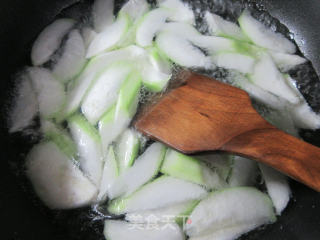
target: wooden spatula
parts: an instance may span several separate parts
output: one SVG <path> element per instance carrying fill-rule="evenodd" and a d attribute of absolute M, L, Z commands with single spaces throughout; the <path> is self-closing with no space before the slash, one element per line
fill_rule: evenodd
<path fill-rule="evenodd" d="M 320 149 L 289 135 L 273 126 L 261 117 L 252 106 L 249 96 L 246 92 L 204 76 L 193 73 L 185 74 L 185 84 L 169 92 L 155 104 L 141 114 L 135 123 L 135 127 L 144 134 L 184 153 L 189 154 L 198 152 L 220 150 L 247 157 L 269 165 L 320 192 Z"/>

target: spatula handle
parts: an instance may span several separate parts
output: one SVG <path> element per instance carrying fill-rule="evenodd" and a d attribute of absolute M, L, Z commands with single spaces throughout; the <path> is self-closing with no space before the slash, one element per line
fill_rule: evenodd
<path fill-rule="evenodd" d="M 299 181 L 304 183 L 314 189 L 320 192 L 320 149 L 312 145 L 302 141 L 277 129 L 277 128 L 272 127 L 269 128 L 253 130 L 240 135 L 227 142 L 221 149 L 222 150 L 252 158 L 271 166 Z"/>

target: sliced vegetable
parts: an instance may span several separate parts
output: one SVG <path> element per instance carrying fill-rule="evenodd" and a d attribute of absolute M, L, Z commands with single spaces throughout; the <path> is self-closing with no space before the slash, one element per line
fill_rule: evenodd
<path fill-rule="evenodd" d="M 151 53 L 147 58 L 142 61 L 140 70 L 143 83 L 144 86 L 150 91 L 154 92 L 158 92 L 162 91 L 166 88 L 167 84 L 171 78 L 172 74 L 172 73 L 169 62 L 167 65 L 167 60 L 163 58 L 160 54 L 155 53 Z"/>
<path fill-rule="evenodd" d="M 227 37 L 236 39 L 238 40 L 247 41 L 249 40 L 247 36 L 245 36 L 239 26 L 235 23 L 228 21 L 224 19 L 218 15 L 211 13 L 207 11 L 205 14 L 205 19 L 208 25 L 210 33 L 215 36 Z"/>
<path fill-rule="evenodd" d="M 114 63 L 119 61 L 128 60 L 126 61 L 137 60 L 144 57 L 146 53 L 145 50 L 139 47 L 133 45 L 122 49 L 109 52 L 105 53 L 93 58 L 87 65 L 83 72 L 80 75 L 73 83 L 70 88 L 68 92 L 67 99 L 67 103 L 63 114 L 65 117 L 69 116 L 76 111 L 85 95 L 90 87 L 104 70 L 109 67 Z"/>
<path fill-rule="evenodd" d="M 29 67 L 28 72 L 29 76 L 32 82 L 33 88 L 37 94 L 37 98 L 39 106 L 40 115 L 45 118 L 53 118 L 57 117 L 61 112 L 62 108 L 65 103 L 65 98 L 66 98 L 65 94 L 64 87 L 60 82 L 55 79 L 49 71 L 43 68 L 35 67 Z"/>
<path fill-rule="evenodd" d="M 294 136 L 299 137 L 299 133 L 297 127 L 296 127 L 292 118 L 290 112 L 287 108 L 285 108 L 280 111 L 278 110 L 269 110 L 269 111 L 266 115 L 262 116 L 273 125 L 285 132 Z"/>
<path fill-rule="evenodd" d="M 160 143 L 155 143 L 146 149 L 146 151 L 136 160 L 134 165 L 121 175 L 111 187 L 110 190 L 110 198 L 113 199 L 123 195 L 128 196 L 156 176 L 159 171 L 165 154 L 166 148 Z"/>
<path fill-rule="evenodd" d="M 304 102 L 296 106 L 292 107 L 292 109 L 290 109 L 291 115 L 293 119 L 295 126 L 299 128 L 316 130 L 316 129 L 320 128 L 320 116 L 312 110 L 306 101 L 304 101 Z"/>
<path fill-rule="evenodd" d="M 145 1 L 147 0 L 129 0 L 122 8 L 119 12 L 124 12 L 130 16 L 130 21 L 132 24 L 123 38 L 118 42 L 117 46 L 121 48 L 121 47 L 125 47 L 136 43 L 136 34 L 137 28 L 142 20 L 144 14 L 145 15 L 149 10 L 149 4 Z"/>
<path fill-rule="evenodd" d="M 115 47 L 128 30 L 130 22 L 129 16 L 126 14 L 119 14 L 118 17 L 114 23 L 104 29 L 101 33 L 97 34 L 97 35 L 91 43 L 87 51 L 87 58 L 90 58 L 104 51 L 109 50 Z"/>
<path fill-rule="evenodd" d="M 123 240 L 143 240 L 141 239 L 156 240 L 166 239 L 175 240 L 183 240 L 185 239 L 184 235 L 178 225 L 174 223 L 160 224 L 154 227 L 137 225 L 123 221 L 106 220 L 104 230 L 104 235 L 106 239 Z"/>
<path fill-rule="evenodd" d="M 9 132 L 12 133 L 23 130 L 24 129 L 32 124 L 34 118 L 39 111 L 39 107 L 36 94 L 32 86 L 31 81 L 27 73 L 23 73 L 19 78 L 17 82 L 16 91 L 14 99 L 13 107 L 10 111 L 9 122 Z"/>
<path fill-rule="evenodd" d="M 213 56 L 213 61 L 218 67 L 222 67 L 223 68 L 237 70 L 242 73 L 252 73 L 253 71 L 256 60 L 255 58 L 248 55 L 241 54 L 239 53 L 226 52 L 222 52 L 218 54 Z"/>
<path fill-rule="evenodd" d="M 155 47 L 147 49 L 148 53 L 148 58 L 155 69 L 156 70 L 163 73 L 170 75 L 172 74 L 172 65 L 166 57 Z"/>
<path fill-rule="evenodd" d="M 120 11 L 121 12 L 126 14 L 130 16 L 131 20 L 131 22 L 135 23 L 136 22 L 146 13 L 149 11 L 149 7 L 150 7 L 147 1 L 145 0 L 130 0 L 125 4 L 124 4 Z"/>
<path fill-rule="evenodd" d="M 280 70 L 280 71 L 285 72 L 287 72 L 292 69 L 301 64 L 305 63 L 307 60 L 304 58 L 297 55 L 295 55 L 284 53 L 279 52 L 269 51 L 270 54 L 275 63 Z"/>
<path fill-rule="evenodd" d="M 191 213 L 192 211 L 198 203 L 198 201 L 194 200 L 196 201 L 189 201 L 176 204 L 167 207 L 151 210 L 149 210 L 138 212 L 126 214 L 126 218 L 125 216 L 126 221 L 128 221 L 132 223 L 148 223 L 146 224 L 155 223 L 168 223 L 169 220 L 170 222 L 177 221 L 185 220 L 188 216 L 187 212 Z"/>
<path fill-rule="evenodd" d="M 119 169 L 120 173 L 124 173 L 127 169 L 133 165 L 134 161 L 138 154 L 140 145 L 139 137 L 137 132 L 131 129 L 127 129 L 120 137 L 116 144 L 116 152 L 117 158 L 119 165 Z"/>
<path fill-rule="evenodd" d="M 98 201 L 105 201 L 107 198 L 109 194 L 109 190 L 112 185 L 116 180 L 119 174 L 119 170 L 118 165 L 114 151 L 113 146 L 109 146 L 108 153 L 105 159 L 104 165 L 101 182 L 99 190 L 98 199 Z"/>
<path fill-rule="evenodd" d="M 193 44 L 201 48 L 207 52 L 211 55 L 221 52 L 226 52 L 230 51 L 232 52 L 237 51 L 241 52 L 242 49 L 237 49 L 242 47 L 243 46 L 239 43 L 238 43 L 234 40 L 226 38 L 221 37 L 209 36 L 200 36 L 192 40 Z"/>
<path fill-rule="evenodd" d="M 254 72 L 251 77 L 252 82 L 263 89 L 285 99 L 291 103 L 296 104 L 300 102 L 300 96 L 299 91 L 293 88 L 293 86 L 288 84 L 286 80 L 277 68 L 272 59 L 268 54 L 264 54 L 257 63 L 254 68 Z"/>
<path fill-rule="evenodd" d="M 188 224 L 185 225 L 185 230 L 190 237 L 203 235 L 209 232 L 225 229 L 239 225 L 247 224 L 251 224 L 255 227 L 257 227 L 267 223 L 271 223 L 275 221 L 276 217 L 273 210 L 273 204 L 269 197 L 265 194 L 251 187 L 240 187 L 236 188 L 232 188 L 214 192 L 210 196 L 199 203 L 190 216 L 188 220 Z"/>
<path fill-rule="evenodd" d="M 267 105 L 274 109 L 281 111 L 287 107 L 288 103 L 285 99 L 284 99 L 278 96 L 277 96 L 270 92 L 265 90 L 249 81 L 245 76 L 237 72 L 232 71 L 228 73 L 231 75 L 229 77 L 235 86 L 236 86 L 248 92 L 251 97 L 252 97 L 259 102 Z"/>
<path fill-rule="evenodd" d="M 272 200 L 275 208 L 276 210 L 277 215 L 281 215 L 282 212 L 286 207 L 290 199 L 291 192 L 288 181 L 287 177 L 279 172 L 265 165 L 261 164 L 259 164 L 260 169 L 267 188 L 268 193 Z"/>
<path fill-rule="evenodd" d="M 172 13 L 172 14 L 169 19 L 173 21 L 182 22 L 183 22 L 194 25 L 195 23 L 195 16 L 193 11 L 190 6 L 186 3 L 185 3 L 180 0 L 158 0 L 158 5 L 162 8 L 169 9 Z"/>
<path fill-rule="evenodd" d="M 71 19 L 58 19 L 44 29 L 39 35 L 33 45 L 31 52 L 31 58 L 33 65 L 38 66 L 43 64 L 48 61 L 53 54 L 59 47 L 63 38 L 70 30 L 75 25 L 75 21 Z"/>
<path fill-rule="evenodd" d="M 199 184 L 204 186 L 209 189 L 219 189 L 226 186 L 226 184 L 215 171 L 212 170 L 200 161 L 190 156 L 185 155 L 171 149 L 167 151 L 161 170 L 162 173 L 184 180 Z"/>
<path fill-rule="evenodd" d="M 141 84 L 141 79 L 140 74 L 135 71 L 134 70 L 122 84 L 119 91 L 118 98 L 116 106 L 115 115 L 115 120 L 113 121 L 118 122 L 118 121 L 122 122 L 123 120 L 121 119 L 127 119 L 129 124 L 135 114 L 137 110 L 138 103 Z"/>
<path fill-rule="evenodd" d="M 253 42 L 257 45 L 268 49 L 280 52 L 288 53 L 292 54 L 296 52 L 296 46 L 289 40 L 279 33 L 277 33 L 268 28 L 263 24 L 251 16 L 248 10 L 245 10 L 240 17 L 238 21 L 242 30 L 251 40 Z"/>
<path fill-rule="evenodd" d="M 161 33 L 162 32 L 173 34 L 185 39 L 192 41 L 192 40 L 202 36 L 200 32 L 193 26 L 189 24 L 182 22 L 166 22 L 161 29 Z"/>
<path fill-rule="evenodd" d="M 97 131 L 84 117 L 78 114 L 73 116 L 69 119 L 69 125 L 73 138 L 77 145 L 79 156 L 80 167 L 84 172 L 93 182 L 96 186 L 100 185 L 103 167 L 103 159 L 101 141 Z"/>
<path fill-rule="evenodd" d="M 230 186 L 232 187 L 249 186 L 253 186 L 256 182 L 258 167 L 255 161 L 245 158 L 237 156 L 235 156 L 233 165 L 231 173 L 228 181 Z"/>
<path fill-rule="evenodd" d="M 97 33 L 98 32 L 95 32 L 92 28 L 88 27 L 84 27 L 81 29 L 81 33 L 85 46 L 86 50 L 87 49 L 95 37 L 96 37 Z"/>
<path fill-rule="evenodd" d="M 91 88 L 84 99 L 81 108 L 82 112 L 91 123 L 94 124 L 100 119 L 104 112 L 110 108 L 116 101 L 118 97 L 119 90 L 123 81 L 128 77 L 133 68 L 132 65 L 127 62 L 119 62 L 112 65 L 100 75 Z"/>
<path fill-rule="evenodd" d="M 202 52 L 197 48 L 192 45 L 189 41 L 173 34 L 163 32 L 159 34 L 156 40 L 157 45 L 160 50 L 164 52 L 164 53 L 169 59 L 178 64 L 185 67 L 205 68 L 208 69 L 213 68 L 213 64 L 209 57 L 208 57 Z"/>
<path fill-rule="evenodd" d="M 50 121 L 46 120 L 42 120 L 41 123 L 41 130 L 43 134 L 46 139 L 51 141 L 56 144 L 60 151 L 65 154 L 68 158 L 72 160 L 76 160 L 77 154 L 77 148 L 71 137 L 68 132 L 63 129 L 59 126 Z"/>
<path fill-rule="evenodd" d="M 105 30 L 106 28 L 112 24 L 114 17 L 113 10 L 114 12 L 114 0 L 95 0 L 93 5 L 92 8 L 92 14 L 93 18 L 94 28 L 96 32 L 101 32 Z"/>
<path fill-rule="evenodd" d="M 106 112 L 98 123 L 99 133 L 101 137 L 103 149 L 103 153 L 105 154 L 107 149 L 109 145 L 110 144 L 117 139 L 117 138 L 125 129 L 127 127 L 128 121 L 125 123 L 121 122 L 115 122 L 115 114 L 116 108 L 117 107 L 113 106 Z"/>
<path fill-rule="evenodd" d="M 136 40 L 137 44 L 143 47 L 145 47 L 152 46 L 153 40 L 156 34 L 162 27 L 165 24 L 166 20 L 170 15 L 170 11 L 166 9 L 158 8 L 147 13 L 143 18 L 139 24 L 137 28 L 136 36 Z"/>
<path fill-rule="evenodd" d="M 243 50 L 240 48 L 245 48 L 245 52 L 251 50 L 245 43 L 241 43 L 231 39 L 221 37 L 201 35 L 196 28 L 188 24 L 180 22 L 172 22 L 164 24 L 161 30 L 161 33 L 171 34 L 182 39 L 188 40 L 190 42 L 194 45 L 212 54 L 223 51 L 238 51 Z"/>
<path fill-rule="evenodd" d="M 85 45 L 81 35 L 78 30 L 74 30 L 70 32 L 70 33 L 64 47 L 63 53 L 57 61 L 52 70 L 53 75 L 58 79 L 65 83 L 74 78 L 82 69 L 86 61 L 85 57 L 86 51 Z"/>
<path fill-rule="evenodd" d="M 56 209 L 61 209 L 76 208 L 88 205 L 92 203 L 96 197 L 97 191 L 96 187 L 90 182 L 65 154 L 63 154 L 55 144 L 51 142 L 45 142 L 34 146 L 28 155 L 26 164 L 27 174 L 31 181 L 35 191 L 41 199 L 49 208 Z"/>
<path fill-rule="evenodd" d="M 160 208 L 187 201 L 194 200 L 198 200 L 202 199 L 207 196 L 207 192 L 199 185 L 171 177 L 163 176 L 158 178 L 152 182 L 144 186 L 139 190 L 130 196 L 126 198 L 122 198 L 112 201 L 108 208 L 109 212 L 116 214 L 130 213 L 135 212 L 147 210 Z"/>
<path fill-rule="evenodd" d="M 211 169 L 215 171 L 219 174 L 222 179 L 226 181 L 230 174 L 234 160 L 234 156 L 233 155 L 225 154 L 221 154 L 214 153 L 212 154 L 203 154 L 195 156 L 198 159 L 202 161 Z"/>

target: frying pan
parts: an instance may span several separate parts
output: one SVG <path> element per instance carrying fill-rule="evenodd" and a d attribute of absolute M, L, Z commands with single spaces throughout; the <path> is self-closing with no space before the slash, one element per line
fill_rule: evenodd
<path fill-rule="evenodd" d="M 28 182 L 19 166 L 23 162 L 24 156 L 33 140 L 19 137 L 14 135 L 8 136 L 6 125 L 7 106 L 13 87 L 13 75 L 23 66 L 29 63 L 29 53 L 32 43 L 39 32 L 55 18 L 63 9 L 68 9 L 72 5 L 79 2 L 79 0 L 2 0 L 0 10 L 0 67 L 1 71 L 0 90 L 1 109 L 0 130 L 0 226 L 0 238 L 6 240 L 36 240 L 40 239 L 55 240 L 77 239 L 96 240 L 103 239 L 101 234 L 103 225 L 101 220 L 91 221 L 91 216 L 98 216 L 87 209 L 67 211 L 48 211 L 28 189 Z M 250 240 L 256 239 L 263 240 L 320 240 L 320 194 L 294 181 L 290 181 L 293 192 L 293 199 L 288 207 L 276 223 L 253 232 L 242 238 Z M 294 38 L 303 53 L 312 63 L 318 75 L 320 74 L 320 1 L 304 0 L 263 0 L 258 3 L 264 5 L 269 13 L 286 25 L 294 34 Z M 314 93 L 305 95 L 311 104 L 316 110 L 320 109 L 319 101 L 316 92 L 320 84 L 319 79 L 315 76 L 315 80 L 301 85 L 302 90 L 309 90 Z M 319 132 L 304 131 L 302 135 L 308 141 L 320 147 L 320 136 Z M 90 5 L 90 1 L 82 1 L 76 8 L 86 9 Z M 74 11 L 74 17 L 79 17 Z"/>

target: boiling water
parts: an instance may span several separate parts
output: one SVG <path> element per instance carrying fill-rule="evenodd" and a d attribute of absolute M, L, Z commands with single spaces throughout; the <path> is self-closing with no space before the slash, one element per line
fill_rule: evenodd
<path fill-rule="evenodd" d="M 24 173 L 24 159 L 31 146 L 41 139 L 34 127 L 28 130 L 21 135 L 13 135 L 13 141 L 21 151 L 21 160 L 16 162 L 11 162 L 12 167 L 22 184 L 21 186 L 24 191 L 30 192 L 29 196 L 34 203 L 39 206 L 39 209 L 51 219 L 57 230 L 57 237 L 68 235 L 68 239 L 76 239 L 99 240 L 104 238 L 102 233 L 105 215 L 103 206 L 97 206 L 74 210 L 62 211 L 54 211 L 47 209 L 35 195 Z M 222 16 L 227 19 L 235 22 L 241 13 L 245 8 L 249 8 L 255 17 L 272 29 L 280 32 L 289 38 L 293 38 L 293 33 L 289 33 L 288 29 L 266 12 L 261 1 L 249 1 L 241 0 L 237 1 L 227 0 L 187 0 L 196 14 L 196 25 L 199 31 L 206 34 L 209 29 L 203 20 L 204 13 L 208 10 Z M 320 85 L 318 77 L 313 68 L 310 62 L 308 62 L 289 72 L 293 78 L 297 80 L 297 84 L 302 93 L 315 111 L 320 111 L 320 95 L 315 93 L 320 92 Z M 81 3 L 76 4 L 60 13 L 57 17 L 71 17 L 79 21 L 79 27 L 83 25 L 90 24 L 90 7 L 89 0 Z M 196 71 L 198 72 L 228 83 L 232 82 L 228 71 L 219 68 L 213 71 Z M 151 104 L 157 100 L 160 94 L 153 94 L 142 88 L 141 93 L 140 102 L 142 105 Z M 318 139 L 320 134 L 311 133 L 304 130 L 301 134 L 309 140 Z M 269 109 L 257 104 L 255 104 L 259 112 L 265 116 L 270 113 Z M 117 12 L 125 1 L 116 1 L 115 13 Z M 248 236 L 242 237 L 245 239 L 252 238 L 249 236 L 258 236 L 256 231 Z M 174 75 L 180 72 L 181 68 L 175 66 Z M 154 5 L 156 1 L 147 1 Z M 149 144 L 146 139 L 144 146 Z M 35 126 L 38 125 L 36 120 Z"/>

